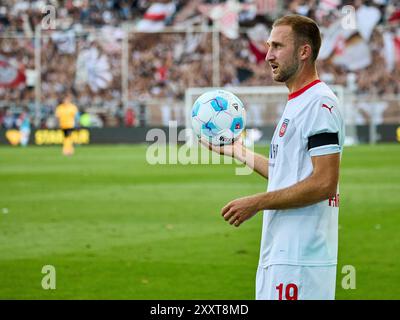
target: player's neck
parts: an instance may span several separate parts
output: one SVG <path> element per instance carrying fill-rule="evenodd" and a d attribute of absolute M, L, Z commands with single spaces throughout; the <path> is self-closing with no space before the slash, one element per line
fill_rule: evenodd
<path fill-rule="evenodd" d="M 315 67 L 310 67 L 308 68 L 304 68 L 301 70 L 285 83 L 289 90 L 290 94 L 297 91 L 301 89 L 310 83 L 314 81 L 319 79 L 318 74 Z"/>

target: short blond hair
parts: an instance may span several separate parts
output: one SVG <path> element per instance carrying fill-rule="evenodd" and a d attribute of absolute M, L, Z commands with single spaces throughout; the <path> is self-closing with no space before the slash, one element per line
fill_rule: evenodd
<path fill-rule="evenodd" d="M 317 58 L 321 45 L 321 37 L 319 29 L 315 21 L 307 17 L 299 15 L 288 15 L 278 19 L 273 23 L 273 27 L 280 26 L 290 26 L 294 34 L 295 42 L 296 46 L 303 45 L 301 44 L 307 43 L 311 46 L 312 50 L 312 59 L 313 63 Z"/>

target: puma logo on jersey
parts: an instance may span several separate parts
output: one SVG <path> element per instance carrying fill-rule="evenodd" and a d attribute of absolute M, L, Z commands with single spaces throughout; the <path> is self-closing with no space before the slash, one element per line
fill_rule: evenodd
<path fill-rule="evenodd" d="M 332 110 L 334 106 L 329 107 L 328 105 L 324 104 L 323 103 L 322 108 L 327 108 L 328 109 L 331 114 L 332 112 Z"/>

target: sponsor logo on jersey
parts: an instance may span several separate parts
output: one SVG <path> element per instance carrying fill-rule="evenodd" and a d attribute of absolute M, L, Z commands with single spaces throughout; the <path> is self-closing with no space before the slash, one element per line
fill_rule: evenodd
<path fill-rule="evenodd" d="M 330 198 L 329 197 L 329 201 L 328 205 L 332 207 L 339 207 L 339 194 L 336 194 L 334 197 Z"/>
<path fill-rule="evenodd" d="M 275 159 L 277 155 L 278 151 L 278 144 L 271 144 L 270 151 L 270 159 Z"/>
<path fill-rule="evenodd" d="M 290 120 L 286 118 L 285 120 L 284 118 L 284 120 L 279 131 L 279 137 L 283 137 L 286 131 L 288 124 Z"/>
<path fill-rule="evenodd" d="M 334 106 L 329 107 L 328 105 L 324 104 L 323 103 L 322 108 L 324 108 L 328 109 L 331 114 L 332 112 L 332 110 Z"/>

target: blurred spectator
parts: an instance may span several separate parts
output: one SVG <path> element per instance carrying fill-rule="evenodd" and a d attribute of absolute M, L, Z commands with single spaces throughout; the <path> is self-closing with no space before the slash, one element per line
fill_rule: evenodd
<path fill-rule="evenodd" d="M 7 108 L 5 111 L 5 114 L 3 118 L 3 127 L 6 129 L 10 129 L 14 128 L 15 120 L 14 116 L 11 110 Z"/>
<path fill-rule="evenodd" d="M 17 120 L 16 124 L 19 129 L 21 138 L 20 139 L 20 143 L 23 147 L 27 146 L 29 141 L 31 129 L 31 123 L 28 110 L 26 107 L 20 115 Z"/>
<path fill-rule="evenodd" d="M 129 107 L 130 108 L 127 108 L 125 115 L 125 126 L 128 127 L 132 127 L 136 125 L 136 117 L 135 113 L 133 109 Z"/>
<path fill-rule="evenodd" d="M 100 125 L 131 126 L 137 124 L 134 109 L 122 109 L 122 74 L 127 71 L 129 98 L 124 105 L 145 104 L 147 100 L 157 101 L 160 108 L 170 99 L 183 100 L 185 91 L 189 87 L 210 87 L 213 83 L 213 52 L 212 37 L 210 33 L 197 33 L 189 31 L 192 25 L 202 26 L 211 24 L 210 16 L 200 14 L 199 6 L 203 4 L 212 7 L 225 1 L 189 0 L 82 0 L 78 1 L 51 1 L 57 12 L 57 30 L 42 30 L 41 53 L 41 75 L 40 124 L 45 127 L 54 127 L 54 109 L 58 103 L 57 97 L 67 89 L 74 88 L 77 105 L 81 108 L 91 110 L 92 119 L 99 119 Z M 268 1 L 268 7 L 255 9 L 255 0 L 242 0 L 240 4 L 239 24 L 250 28 L 237 39 L 232 40 L 221 34 L 220 39 L 220 73 L 221 85 L 262 86 L 273 84 L 272 78 L 265 68 L 264 61 L 266 50 L 265 43 L 274 18 L 274 12 L 278 15 L 296 13 L 310 16 L 319 23 L 326 43 L 332 44 L 317 63 L 321 79 L 331 84 L 347 85 L 349 71 L 356 77 L 353 86 L 356 94 L 400 94 L 400 3 L 394 0 L 296 0 Z M 13 111 L 27 107 L 32 114 L 35 107 L 35 94 L 28 75 L 34 75 L 35 63 L 35 44 L 32 38 L 36 26 L 41 23 L 43 1 L 24 1 L 10 0 L 0 4 L 0 47 L 1 67 L 7 65 L 8 70 L 14 70 L 15 81 L 0 82 L 0 107 L 8 107 L 1 121 L 2 127 L 15 127 Z M 186 33 L 129 33 L 127 70 L 123 71 L 122 56 L 124 32 L 122 27 L 125 23 L 133 26 L 144 25 L 161 29 L 169 25 L 185 26 Z M 344 5 L 353 5 L 359 15 L 357 29 L 349 32 L 343 37 L 334 37 L 343 18 L 342 9 Z M 365 66 L 354 70 L 350 67 L 364 59 Z M 164 110 L 165 119 L 171 117 L 171 111 Z M 366 54 L 361 54 L 358 48 L 362 48 Z M 140 121 L 145 121 L 145 117 L 139 116 Z M 351 56 L 353 51 L 360 54 Z"/>

